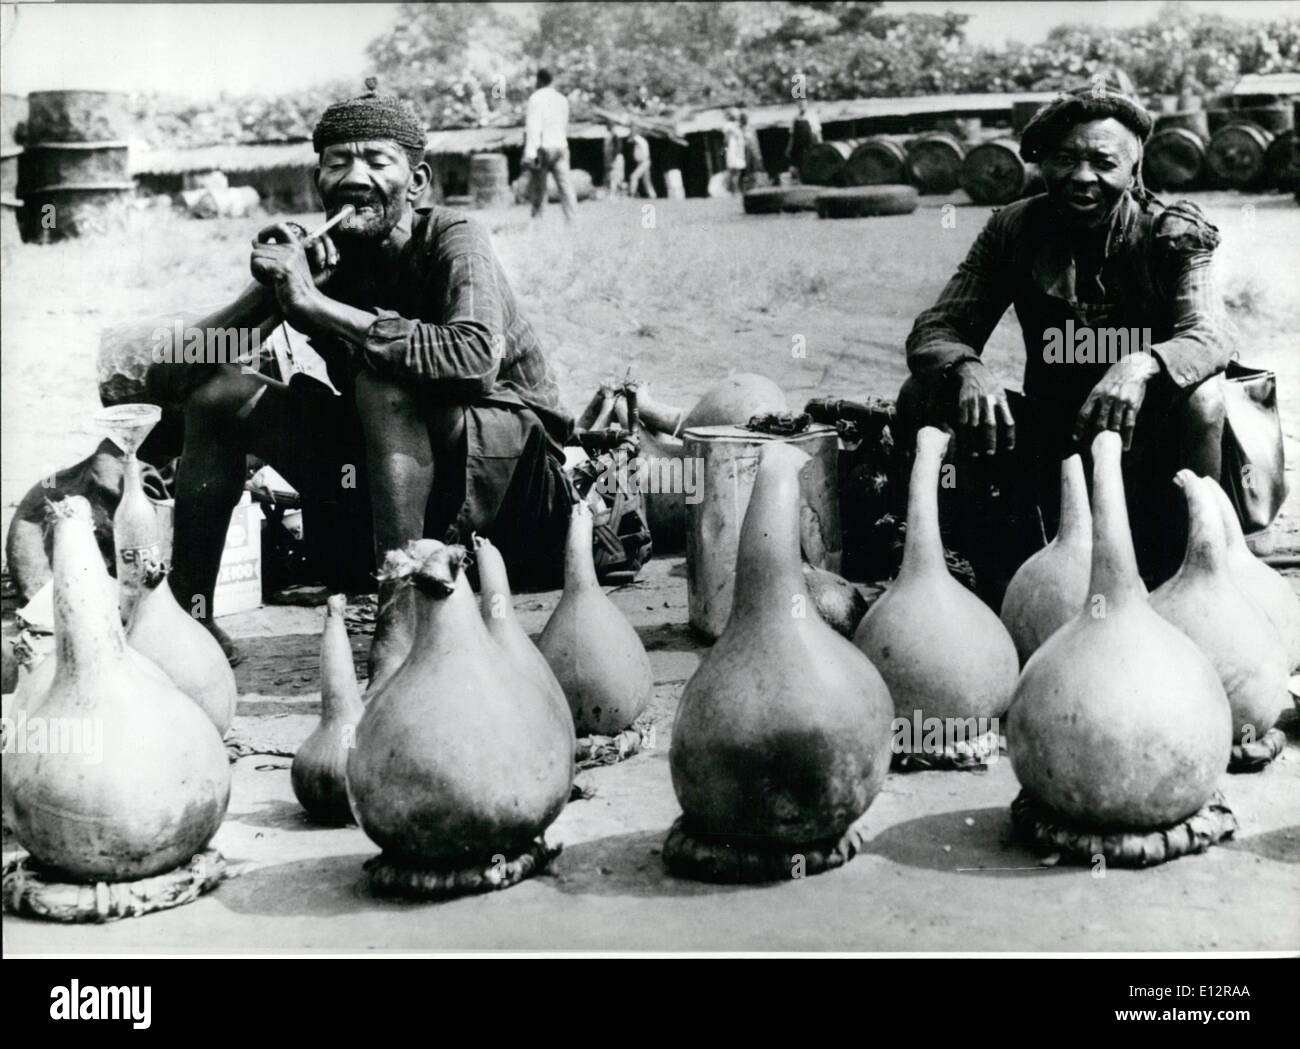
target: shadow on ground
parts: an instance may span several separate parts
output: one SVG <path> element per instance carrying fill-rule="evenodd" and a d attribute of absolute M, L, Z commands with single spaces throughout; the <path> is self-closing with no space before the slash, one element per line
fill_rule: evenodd
<path fill-rule="evenodd" d="M 1072 870 L 1068 865 L 1041 867 L 1038 855 L 1030 848 L 1013 840 L 1008 810 L 1004 805 L 937 813 L 893 824 L 871 839 L 863 849 L 863 853 L 877 855 L 903 865 L 948 873 L 957 873 L 996 877 L 1019 878 L 1028 870 L 1041 870 L 1044 875 Z"/>
<path fill-rule="evenodd" d="M 665 867 L 662 856 L 662 847 L 669 828 L 659 830 L 613 835 L 573 845 L 567 845 L 552 867 L 552 880 L 557 890 L 569 895 L 626 896 L 645 898 L 693 897 L 738 892 L 753 886 L 711 884 L 676 878 Z"/>

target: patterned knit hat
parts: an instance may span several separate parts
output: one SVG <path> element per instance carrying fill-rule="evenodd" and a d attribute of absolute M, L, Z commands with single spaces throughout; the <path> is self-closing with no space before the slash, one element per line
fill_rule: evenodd
<path fill-rule="evenodd" d="M 1039 110 L 1025 127 L 1020 141 L 1020 154 L 1025 161 L 1035 162 L 1052 149 L 1071 128 L 1083 122 L 1113 118 L 1131 130 L 1141 143 L 1145 143 L 1152 130 L 1152 118 L 1135 98 L 1098 82 L 1059 97 Z"/>
<path fill-rule="evenodd" d="M 381 139 L 393 140 L 406 151 L 413 167 L 423 161 L 427 134 L 410 103 L 395 96 L 376 94 L 377 80 L 372 77 L 366 79 L 367 94 L 334 103 L 326 109 L 313 133 L 313 146 L 318 154 L 331 144 Z"/>

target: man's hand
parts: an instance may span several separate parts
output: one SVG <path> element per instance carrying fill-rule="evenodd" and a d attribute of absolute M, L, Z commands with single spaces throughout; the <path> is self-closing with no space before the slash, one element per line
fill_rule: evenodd
<path fill-rule="evenodd" d="M 1152 353 L 1138 352 L 1125 357 L 1110 367 L 1093 389 L 1078 413 L 1073 436 L 1076 443 L 1088 440 L 1095 434 L 1105 430 L 1121 432 L 1125 452 L 1130 449 L 1139 411 L 1144 400 L 1148 381 L 1160 372 L 1160 363 Z"/>
<path fill-rule="evenodd" d="M 254 241 L 250 267 L 253 277 L 260 283 L 273 290 L 282 313 L 291 321 L 310 303 L 318 288 L 328 280 L 338 263 L 338 251 L 327 234 L 306 245 L 301 230 L 296 224 L 280 223 L 261 230 Z"/>
<path fill-rule="evenodd" d="M 1004 452 L 1015 448 L 1015 423 L 1003 388 L 993 378 L 983 362 L 963 361 L 953 370 L 958 382 L 956 414 L 960 442 L 973 455 L 996 455 L 1000 444 Z"/>

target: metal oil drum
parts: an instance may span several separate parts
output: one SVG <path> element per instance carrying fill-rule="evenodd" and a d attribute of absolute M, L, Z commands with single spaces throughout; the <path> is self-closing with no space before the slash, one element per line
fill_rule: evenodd
<path fill-rule="evenodd" d="M 832 427 L 817 424 L 794 436 L 770 435 L 731 425 L 692 427 L 683 433 L 685 462 L 695 471 L 697 495 L 687 505 L 687 564 L 689 621 L 692 627 L 707 637 L 717 639 L 725 627 L 732 605 L 740 532 L 751 495 L 763 445 L 779 440 L 796 446 L 812 458 L 800 473 L 801 502 L 800 521 L 801 545 L 805 559 L 813 566 L 839 572 L 841 565 L 842 538 L 839 517 L 838 465 L 838 432 Z"/>

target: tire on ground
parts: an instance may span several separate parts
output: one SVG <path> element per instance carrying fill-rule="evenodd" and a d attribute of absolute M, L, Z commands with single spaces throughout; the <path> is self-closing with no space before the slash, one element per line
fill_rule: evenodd
<path fill-rule="evenodd" d="M 816 210 L 821 218 L 851 218 L 909 214 L 917 209 L 919 196 L 916 187 L 902 185 L 869 185 L 823 191 L 816 197 Z"/>
<path fill-rule="evenodd" d="M 801 186 L 770 187 L 755 189 L 745 193 L 743 199 L 744 210 L 746 214 L 773 214 L 783 212 L 816 211 L 816 200 L 825 191 L 824 187 Z"/>

